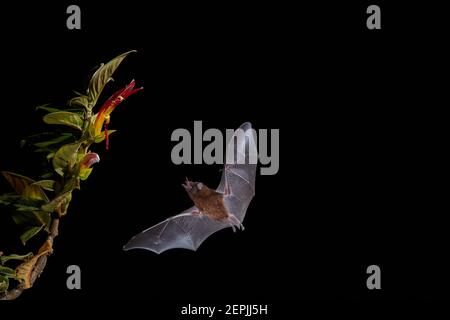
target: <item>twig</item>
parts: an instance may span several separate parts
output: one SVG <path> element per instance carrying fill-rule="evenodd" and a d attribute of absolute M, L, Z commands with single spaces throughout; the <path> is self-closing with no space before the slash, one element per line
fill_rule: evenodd
<path fill-rule="evenodd" d="M 30 278 L 31 288 L 38 277 L 39 278 L 44 270 L 49 256 L 53 252 L 49 252 L 39 257 L 32 270 Z M 5 293 L 0 295 L 0 300 L 14 300 L 20 296 L 26 289 L 24 284 L 20 284 L 15 288 L 10 290 Z M 46 241 L 50 241 L 51 247 L 53 247 L 53 240 L 58 236 L 59 222 L 59 218 L 55 218 L 52 222 L 49 235 L 47 236 Z"/>

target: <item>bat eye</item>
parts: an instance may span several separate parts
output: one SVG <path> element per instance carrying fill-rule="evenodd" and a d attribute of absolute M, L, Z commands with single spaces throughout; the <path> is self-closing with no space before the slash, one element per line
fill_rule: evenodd
<path fill-rule="evenodd" d="M 202 183 L 198 183 L 197 185 L 197 189 L 200 190 L 203 188 L 203 184 Z"/>

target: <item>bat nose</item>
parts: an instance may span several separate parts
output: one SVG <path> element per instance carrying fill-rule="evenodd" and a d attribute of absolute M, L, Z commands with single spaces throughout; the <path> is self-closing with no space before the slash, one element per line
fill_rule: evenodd
<path fill-rule="evenodd" d="M 192 189 L 191 185 L 187 183 L 186 184 L 182 184 L 183 188 L 187 190 L 188 190 Z"/>
<path fill-rule="evenodd" d="M 182 184 L 185 189 L 192 189 L 194 183 L 188 180 L 188 178 L 186 178 L 185 184 Z"/>

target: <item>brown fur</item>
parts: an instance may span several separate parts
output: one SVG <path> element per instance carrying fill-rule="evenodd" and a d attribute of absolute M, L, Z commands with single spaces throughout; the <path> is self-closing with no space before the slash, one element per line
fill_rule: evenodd
<path fill-rule="evenodd" d="M 228 212 L 224 204 L 223 195 L 209 188 L 205 185 L 203 185 L 202 189 L 194 191 L 192 190 L 186 190 L 188 194 L 202 214 L 206 215 L 213 219 L 220 221 L 227 219 L 229 216 Z"/>

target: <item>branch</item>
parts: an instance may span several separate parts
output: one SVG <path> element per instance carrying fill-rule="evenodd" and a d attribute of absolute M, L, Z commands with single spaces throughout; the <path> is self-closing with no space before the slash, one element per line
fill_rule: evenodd
<path fill-rule="evenodd" d="M 30 279 L 31 288 L 38 277 L 39 278 L 44 270 L 49 256 L 53 252 L 48 252 L 50 253 L 45 254 L 38 258 L 38 259 L 32 270 Z M 0 295 L 0 300 L 14 300 L 20 296 L 26 288 L 24 284 L 20 284 L 15 288 L 10 290 L 5 293 Z M 46 239 L 46 243 L 48 240 L 53 248 L 53 240 L 58 236 L 59 222 L 59 218 L 54 218 L 50 227 L 50 232 Z"/>

